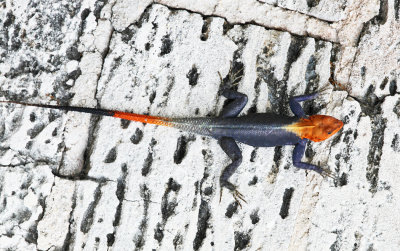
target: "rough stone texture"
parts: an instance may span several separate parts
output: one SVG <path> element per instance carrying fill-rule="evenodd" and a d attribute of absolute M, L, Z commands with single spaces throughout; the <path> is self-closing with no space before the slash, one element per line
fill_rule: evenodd
<path fill-rule="evenodd" d="M 232 179 L 249 202 L 240 208 L 226 191 L 219 203 L 219 175 L 229 161 L 215 140 L 170 129 L 115 119 L 13 105 L 0 105 L 0 250 L 7 250 L 152 250 L 278 250 L 398 250 L 400 194 L 398 164 L 400 160 L 400 94 L 397 87 L 399 80 L 400 45 L 399 2 L 395 0 L 367 1 L 275 1 L 181 1 L 177 0 L 141 1 L 31 1 L 0 2 L 0 96 L 4 99 L 53 104 L 86 106 L 173 117 L 194 116 L 217 116 L 226 100 L 217 94 L 220 86 L 219 71 L 224 79 L 230 69 L 242 76 L 236 88 L 249 96 L 249 102 L 242 113 L 271 111 L 291 115 L 287 102 L 290 96 L 312 92 L 331 85 L 317 100 L 303 104 L 307 113 L 329 114 L 343 120 L 345 128 L 330 140 L 309 145 L 303 160 L 329 167 L 336 176 L 336 180 L 325 179 L 314 173 L 296 169 L 291 162 L 292 146 L 256 149 L 242 144 L 243 163 Z"/>

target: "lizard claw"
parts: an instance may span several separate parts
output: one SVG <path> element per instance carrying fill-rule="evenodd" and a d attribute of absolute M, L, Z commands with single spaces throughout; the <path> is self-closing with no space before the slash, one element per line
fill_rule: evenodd
<path fill-rule="evenodd" d="M 224 84 L 224 80 L 222 77 L 220 72 L 218 72 L 219 78 L 220 78 L 221 86 L 224 86 L 224 88 L 229 88 L 233 86 L 238 85 L 239 81 L 241 80 L 243 76 L 244 66 L 243 66 L 238 70 L 234 72 L 233 71 L 233 65 L 231 61 L 230 66 L 230 68 L 227 77 L 227 81 L 226 79 Z"/>
<path fill-rule="evenodd" d="M 239 192 L 239 191 L 235 189 L 236 190 L 232 191 L 233 197 L 238 205 L 241 207 L 239 208 L 242 208 L 241 201 L 245 202 L 243 203 L 247 203 L 247 202 L 244 198 L 243 194 Z"/>
<path fill-rule="evenodd" d="M 229 187 L 228 189 L 230 190 L 235 201 L 242 209 L 242 206 L 241 201 L 245 203 L 247 203 L 243 194 L 238 191 L 236 187 L 232 185 L 234 187 Z M 223 189 L 223 185 L 222 187 L 221 185 L 220 196 L 219 202 L 221 202 Z"/>
<path fill-rule="evenodd" d="M 336 180 L 336 176 L 327 168 L 322 168 L 322 172 L 319 174 L 324 178 L 328 177 L 334 179 L 332 180 Z"/>
<path fill-rule="evenodd" d="M 327 95 L 329 95 L 333 88 L 332 87 L 330 84 L 328 84 L 324 86 L 316 92 L 318 98 L 321 98 Z"/>

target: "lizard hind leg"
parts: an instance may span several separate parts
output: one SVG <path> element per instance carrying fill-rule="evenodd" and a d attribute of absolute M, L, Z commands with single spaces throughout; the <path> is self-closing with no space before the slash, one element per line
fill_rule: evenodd
<path fill-rule="evenodd" d="M 222 110 L 220 116 L 224 118 L 233 117 L 237 117 L 239 114 L 243 109 L 247 103 L 248 101 L 248 96 L 244 94 L 230 89 L 227 89 L 223 90 L 222 95 L 228 99 L 232 99 L 231 100 Z"/>
<path fill-rule="evenodd" d="M 222 196 L 222 189 L 225 187 L 231 191 L 235 200 L 239 205 L 241 207 L 240 201 L 246 202 L 243 195 L 237 190 L 236 186 L 229 182 L 229 179 L 240 165 L 242 161 L 242 155 L 241 151 L 233 138 L 225 137 L 221 137 L 218 142 L 223 150 L 233 162 L 224 168 L 220 177 L 220 184 L 221 188 L 220 201 Z"/>

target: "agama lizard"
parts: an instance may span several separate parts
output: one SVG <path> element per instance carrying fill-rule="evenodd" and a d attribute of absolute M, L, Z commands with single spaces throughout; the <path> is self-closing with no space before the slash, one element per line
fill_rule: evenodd
<path fill-rule="evenodd" d="M 181 130 L 212 137 L 218 140 L 219 145 L 232 161 L 222 172 L 220 178 L 221 194 L 223 186 L 232 192 L 235 199 L 240 205 L 238 199 L 245 201 L 241 193 L 236 190 L 236 186 L 231 183 L 229 179 L 242 162 L 242 156 L 241 151 L 237 144 L 239 142 L 256 147 L 268 147 L 288 145 L 295 145 L 292 157 L 294 166 L 303 169 L 312 170 L 322 175 L 330 175 L 328 170 L 315 165 L 306 163 L 301 161 L 305 151 L 306 145 L 309 140 L 316 142 L 322 141 L 330 137 L 340 130 L 343 126 L 343 122 L 330 116 L 322 115 L 318 115 L 306 116 L 299 102 L 305 101 L 315 98 L 319 93 L 298 96 L 290 98 L 289 105 L 295 116 L 292 117 L 270 113 L 262 113 L 250 114 L 238 117 L 239 114 L 245 106 L 248 100 L 245 94 L 229 89 L 224 89 L 221 94 L 232 101 L 223 108 L 219 117 L 177 118 L 172 118 L 143 115 L 138 114 L 104 109 L 40 104 L 35 104 L 13 101 L 0 101 L 2 103 L 10 103 L 69 111 L 80 112 L 112 117 L 145 123 L 177 128 Z"/>

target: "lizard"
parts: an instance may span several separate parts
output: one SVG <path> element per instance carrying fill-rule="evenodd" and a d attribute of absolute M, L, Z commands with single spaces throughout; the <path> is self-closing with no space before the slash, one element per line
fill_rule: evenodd
<path fill-rule="evenodd" d="M 246 202 L 243 195 L 238 191 L 236 186 L 230 182 L 229 178 L 233 175 L 242 162 L 242 154 L 237 141 L 255 147 L 270 147 L 288 145 L 295 145 L 292 155 L 292 162 L 295 167 L 302 169 L 315 171 L 323 176 L 333 177 L 328 169 L 301 161 L 308 141 L 320 142 L 329 138 L 340 130 L 344 126 L 342 121 L 327 115 L 315 115 L 307 116 L 299 103 L 316 98 L 320 92 L 310 94 L 291 97 L 288 102 L 294 117 L 271 113 L 253 113 L 242 116 L 238 116 L 248 102 L 248 98 L 246 94 L 227 88 L 225 88 L 219 93 L 230 101 L 222 110 L 218 117 L 207 117 L 173 118 L 147 115 L 97 108 L 42 104 L 28 103 L 16 101 L 0 101 L 0 103 L 7 103 L 76 112 L 88 113 L 94 115 L 109 116 L 126 120 L 176 128 L 185 131 L 211 137 L 217 139 L 220 146 L 232 162 L 224 168 L 219 179 L 221 196 L 224 187 L 231 191 L 236 202 L 240 205 L 240 200 Z"/>

